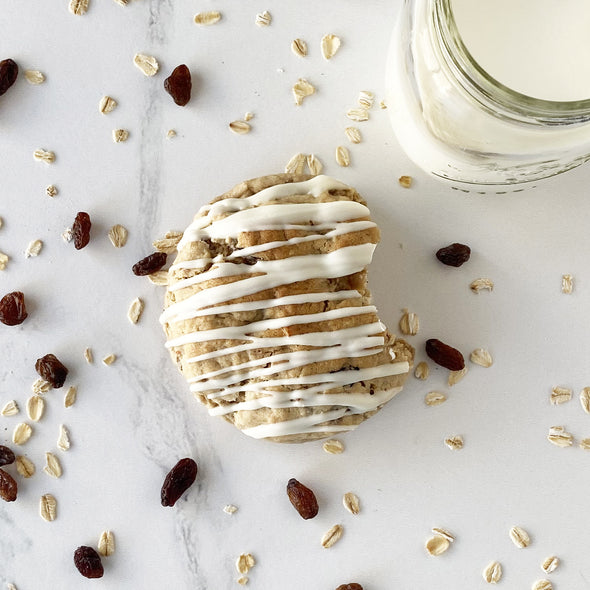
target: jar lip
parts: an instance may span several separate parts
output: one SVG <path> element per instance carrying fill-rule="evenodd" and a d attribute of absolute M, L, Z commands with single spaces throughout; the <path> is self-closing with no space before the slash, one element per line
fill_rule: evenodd
<path fill-rule="evenodd" d="M 451 5 L 452 0 L 431 0 L 432 7 L 431 32 L 442 61 L 452 74 L 451 79 L 456 80 L 461 89 L 466 92 L 488 112 L 501 118 L 536 125 L 574 125 L 588 122 L 590 118 L 590 99 L 571 101 L 553 101 L 536 98 L 518 92 L 504 85 L 485 71 L 469 52 L 460 35 Z"/>

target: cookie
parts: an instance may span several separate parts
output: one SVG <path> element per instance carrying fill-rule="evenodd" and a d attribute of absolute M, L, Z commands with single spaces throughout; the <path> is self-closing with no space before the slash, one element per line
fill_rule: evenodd
<path fill-rule="evenodd" d="M 281 442 L 301 442 L 320 439 L 354 429 L 400 391 L 413 360 L 413 347 L 391 335 L 380 321 L 368 290 L 366 271 L 380 235 L 363 200 L 354 189 L 329 177 L 281 174 L 245 181 L 200 209 L 178 244 L 178 254 L 169 271 L 169 280 L 161 322 L 166 333 L 168 349 L 196 397 L 209 408 L 210 415 L 221 416 L 251 437 Z"/>

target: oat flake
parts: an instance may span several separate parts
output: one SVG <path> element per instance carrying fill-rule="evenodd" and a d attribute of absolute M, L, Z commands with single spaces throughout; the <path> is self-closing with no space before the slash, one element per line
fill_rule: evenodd
<path fill-rule="evenodd" d="M 440 536 L 446 539 L 451 543 L 455 541 L 455 536 L 446 529 L 439 527 L 433 527 L 431 530 L 433 534 Z"/>
<path fill-rule="evenodd" d="M 286 173 L 302 174 L 306 163 L 306 154 L 298 153 L 293 156 L 286 165 L 284 171 Z"/>
<path fill-rule="evenodd" d="M 357 495 L 351 492 L 346 492 L 343 497 L 343 505 L 345 509 L 349 512 L 354 515 L 358 515 L 360 511 L 360 501 Z"/>
<path fill-rule="evenodd" d="M 482 574 L 485 581 L 490 584 L 495 584 L 499 582 L 502 577 L 502 567 L 500 563 L 495 560 L 487 565 Z"/>
<path fill-rule="evenodd" d="M 194 19 L 195 24 L 203 26 L 207 26 L 212 25 L 220 21 L 222 16 L 219 11 L 207 11 L 195 14 Z"/>
<path fill-rule="evenodd" d="M 92 349 L 88 348 L 85 348 L 84 353 L 84 357 L 87 362 L 87 363 L 92 364 L 94 360 L 93 355 Z"/>
<path fill-rule="evenodd" d="M 72 14 L 77 15 L 83 15 L 87 12 L 89 5 L 89 0 L 70 0 L 69 6 L 69 10 Z"/>
<path fill-rule="evenodd" d="M 340 166 L 344 167 L 348 167 L 350 164 L 350 152 L 346 147 L 342 146 L 337 146 L 335 154 L 336 161 Z"/>
<path fill-rule="evenodd" d="M 168 130 L 168 131 L 166 135 L 167 139 L 169 139 L 174 138 L 177 134 L 177 132 L 173 129 Z"/>
<path fill-rule="evenodd" d="M 117 359 L 116 355 L 111 353 L 102 359 L 102 361 L 105 365 L 109 366 L 113 364 L 116 360 Z"/>
<path fill-rule="evenodd" d="M 454 450 L 458 450 L 462 449 L 464 445 L 464 441 L 462 435 L 455 435 L 455 436 L 447 438 L 444 442 L 449 449 Z"/>
<path fill-rule="evenodd" d="M 27 258 L 31 257 L 35 257 L 39 255 L 43 247 L 43 242 L 40 240 L 34 240 L 29 243 L 25 252 L 25 257 Z"/>
<path fill-rule="evenodd" d="M 143 300 L 139 298 L 135 298 L 131 303 L 128 311 L 127 316 L 129 320 L 132 324 L 137 324 L 143 312 L 144 308 L 144 304 Z"/>
<path fill-rule="evenodd" d="M 42 149 L 38 149 L 33 152 L 33 156 L 35 160 L 44 162 L 49 164 L 54 162 L 56 158 L 54 152 Z"/>
<path fill-rule="evenodd" d="M 54 185 L 50 185 L 46 187 L 46 193 L 48 197 L 55 197 L 58 193 L 58 189 Z"/>
<path fill-rule="evenodd" d="M 306 160 L 307 164 L 310 174 L 317 175 L 321 174 L 323 169 L 323 165 L 319 159 L 313 154 L 308 154 Z"/>
<path fill-rule="evenodd" d="M 33 462 L 28 458 L 24 456 L 20 455 L 16 457 L 16 467 L 17 471 L 22 477 L 26 478 L 30 478 L 35 472 L 35 466 Z"/>
<path fill-rule="evenodd" d="M 291 44 L 291 49 L 294 54 L 300 57 L 306 57 L 308 52 L 307 43 L 303 40 L 298 38 L 293 40 Z"/>
<path fill-rule="evenodd" d="M 322 37 L 321 42 L 321 49 L 324 59 L 329 60 L 337 53 L 340 48 L 341 44 L 341 39 L 337 36 L 333 34 L 327 34 Z"/>
<path fill-rule="evenodd" d="M 59 433 L 57 441 L 57 448 L 64 452 L 70 449 L 71 444 L 69 436 L 69 432 L 67 428 L 62 424 L 59 427 Z"/>
<path fill-rule="evenodd" d="M 573 442 L 573 434 L 566 432 L 564 427 L 560 426 L 554 426 L 550 428 L 547 438 L 551 443 L 555 445 L 563 448 L 572 446 Z"/>
<path fill-rule="evenodd" d="M 0 270 L 5 270 L 9 259 L 8 255 L 2 252 L 0 252 Z"/>
<path fill-rule="evenodd" d="M 562 277 L 562 292 L 565 294 L 571 294 L 573 291 L 573 276 L 570 274 L 564 274 Z"/>
<path fill-rule="evenodd" d="M 235 505 L 229 504 L 225 506 L 224 505 L 223 511 L 227 514 L 234 514 L 238 509 Z"/>
<path fill-rule="evenodd" d="M 292 90 L 296 106 L 302 105 L 304 99 L 308 96 L 313 95 L 316 91 L 315 87 L 309 82 L 305 79 L 301 78 L 294 84 Z"/>
<path fill-rule="evenodd" d="M 345 134 L 351 143 L 356 144 L 361 143 L 362 139 L 361 133 L 359 129 L 355 127 L 345 127 Z"/>
<path fill-rule="evenodd" d="M 549 580 L 543 579 L 535 582 L 532 587 L 532 590 L 553 590 L 553 586 L 552 584 Z"/>
<path fill-rule="evenodd" d="M 369 114 L 367 109 L 359 108 L 353 108 L 348 110 L 346 114 L 347 118 L 356 122 L 363 122 L 369 120 Z"/>
<path fill-rule="evenodd" d="M 329 548 L 333 546 L 342 536 L 343 532 L 343 528 L 340 524 L 336 524 L 327 531 L 323 536 L 321 540 L 321 545 L 325 548 Z"/>
<path fill-rule="evenodd" d="M 585 438 L 581 440 L 579 444 L 579 447 L 584 450 L 590 450 L 590 438 Z"/>
<path fill-rule="evenodd" d="M 118 104 L 116 100 L 109 96 L 103 96 L 99 103 L 99 112 L 103 114 L 107 114 L 111 112 L 116 108 Z"/>
<path fill-rule="evenodd" d="M 265 11 L 256 15 L 255 24 L 261 27 L 265 27 L 270 25 L 272 20 L 272 17 L 269 11 L 265 10 Z"/>
<path fill-rule="evenodd" d="M 37 70 L 25 70 L 24 75 L 27 81 L 28 82 L 33 85 L 40 85 L 45 81 L 45 77 L 43 73 Z"/>
<path fill-rule="evenodd" d="M 97 548 L 99 555 L 107 557 L 115 553 L 115 540 L 114 535 L 111 530 L 106 530 L 101 533 L 98 541 Z"/>
<path fill-rule="evenodd" d="M 471 352 L 470 357 L 471 362 L 480 366 L 487 368 L 491 367 L 493 363 L 493 359 L 490 353 L 485 349 L 481 348 L 477 348 Z"/>
<path fill-rule="evenodd" d="M 554 571 L 559 566 L 560 562 L 559 558 L 555 556 L 550 556 L 545 559 L 541 565 L 541 567 L 545 573 L 550 573 Z"/>
<path fill-rule="evenodd" d="M 1 411 L 2 416 L 11 416 L 15 415 L 19 413 L 19 408 L 17 402 L 14 400 L 9 400 L 4 406 Z"/>
<path fill-rule="evenodd" d="M 152 273 L 147 277 L 150 282 L 155 285 L 160 286 L 167 286 L 169 282 L 169 276 L 168 271 L 162 270 Z"/>
<path fill-rule="evenodd" d="M 580 393 L 579 398 L 580 396 L 580 402 L 583 409 L 587 414 L 590 414 L 590 387 L 585 387 Z"/>
<path fill-rule="evenodd" d="M 407 309 L 403 309 L 403 314 L 399 322 L 399 327 L 401 332 L 405 335 L 416 335 L 419 330 L 419 319 L 417 313 L 410 313 Z"/>
<path fill-rule="evenodd" d="M 437 391 L 431 391 L 426 394 L 425 398 L 425 402 L 427 406 L 435 406 L 440 405 L 446 401 L 447 399 L 445 394 L 441 392 Z"/>
<path fill-rule="evenodd" d="M 448 382 L 447 380 L 449 386 L 453 386 L 460 382 L 464 378 L 468 371 L 468 367 L 466 365 L 463 369 L 456 371 L 450 371 L 448 377 Z"/>
<path fill-rule="evenodd" d="M 34 381 L 32 385 L 32 389 L 33 393 L 38 394 L 48 393 L 47 392 L 52 389 L 51 384 L 40 377 Z"/>
<path fill-rule="evenodd" d="M 111 227 L 108 233 L 108 237 L 114 247 L 119 248 L 123 247 L 127 243 L 128 235 L 128 231 L 123 225 L 117 224 Z"/>
<path fill-rule="evenodd" d="M 247 554 L 242 554 L 237 558 L 236 563 L 236 568 L 239 574 L 247 574 L 251 568 L 255 565 L 255 560 L 253 556 L 249 553 Z"/>
<path fill-rule="evenodd" d="M 428 363 L 424 361 L 419 362 L 414 371 L 414 375 L 417 379 L 422 380 L 426 380 L 429 376 L 430 371 Z"/>
<path fill-rule="evenodd" d="M 32 421 L 37 422 L 41 419 L 44 413 L 45 407 L 45 402 L 43 398 L 39 395 L 33 395 L 28 399 L 26 407 L 27 415 Z"/>
<path fill-rule="evenodd" d="M 425 548 L 428 553 L 433 556 L 438 556 L 448 550 L 450 543 L 448 539 L 439 535 L 435 535 L 426 541 Z"/>
<path fill-rule="evenodd" d="M 154 76 L 158 72 L 159 68 L 159 64 L 155 57 L 139 53 L 134 55 L 133 61 L 137 68 L 145 75 L 149 77 Z"/>
<path fill-rule="evenodd" d="M 521 527 L 517 526 L 513 526 L 509 531 L 509 535 L 514 544 L 519 548 L 525 548 L 529 546 L 531 542 L 529 534 Z"/>
<path fill-rule="evenodd" d="M 54 521 L 57 516 L 57 502 L 54 496 L 50 494 L 46 494 L 41 497 L 40 502 L 40 514 L 43 519 L 49 522 Z"/>
<path fill-rule="evenodd" d="M 403 175 L 405 176 L 400 176 L 398 180 L 399 184 L 404 188 L 411 188 L 413 180 L 411 176 L 409 176 Z"/>
<path fill-rule="evenodd" d="M 177 231 L 170 231 L 166 233 L 165 238 L 158 239 L 152 242 L 152 244 L 157 251 L 164 252 L 168 254 L 171 254 L 177 251 L 177 246 L 183 236 L 183 232 Z"/>
<path fill-rule="evenodd" d="M 250 124 L 245 121 L 241 120 L 236 120 L 229 123 L 229 129 L 234 133 L 240 135 L 246 134 L 250 132 L 251 128 Z"/>
<path fill-rule="evenodd" d="M 340 440 L 336 439 L 329 439 L 324 442 L 322 446 L 324 451 L 330 454 L 342 454 L 345 448 L 344 445 Z"/>
<path fill-rule="evenodd" d="M 552 388 L 550 396 L 550 403 L 553 405 L 559 405 L 570 401 L 572 398 L 573 390 L 569 388 L 558 386 Z"/>
<path fill-rule="evenodd" d="M 474 293 L 479 294 L 480 291 L 485 290 L 492 291 L 494 287 L 493 283 L 490 279 L 486 278 L 479 278 L 470 283 L 470 288 Z"/>
<path fill-rule="evenodd" d="M 112 131 L 112 132 L 113 141 L 116 143 L 126 142 L 129 136 L 129 132 L 127 130 L 123 129 L 116 129 Z"/>
<path fill-rule="evenodd" d="M 30 425 L 26 423 L 19 423 L 15 428 L 13 432 L 12 439 L 14 444 L 21 445 L 25 443 L 29 440 L 31 436 L 33 431 Z"/>
<path fill-rule="evenodd" d="M 366 90 L 362 90 L 359 94 L 357 101 L 358 105 L 362 108 L 367 109 L 372 109 L 374 102 L 374 94 L 371 92 Z"/>
<path fill-rule="evenodd" d="M 60 478 L 62 474 L 62 469 L 61 464 L 58 458 L 54 454 L 50 452 L 46 452 L 46 465 L 43 470 L 46 474 L 54 478 Z"/>

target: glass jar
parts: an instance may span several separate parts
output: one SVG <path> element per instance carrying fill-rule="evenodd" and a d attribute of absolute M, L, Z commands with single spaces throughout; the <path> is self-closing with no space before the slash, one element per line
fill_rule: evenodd
<path fill-rule="evenodd" d="M 451 0 L 404 0 L 391 47 L 387 70 L 388 108 L 395 133 L 402 147 L 416 164 L 434 176 L 452 182 L 454 187 L 481 192 L 505 192 L 523 188 L 526 184 L 559 174 L 578 166 L 590 159 L 590 99 L 565 102 L 537 99 L 512 90 L 489 75 L 473 58 L 462 40 L 452 12 Z M 499 40 L 498 51 L 502 51 L 502 44 Z"/>

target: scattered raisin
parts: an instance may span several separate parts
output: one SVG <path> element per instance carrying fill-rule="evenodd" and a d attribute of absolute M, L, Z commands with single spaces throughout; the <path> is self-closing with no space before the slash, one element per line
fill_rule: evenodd
<path fill-rule="evenodd" d="M 16 291 L 9 293 L 0 299 L 0 322 L 6 325 L 11 326 L 19 325 L 27 318 L 27 314 L 23 292 Z"/>
<path fill-rule="evenodd" d="M 89 242 L 91 225 L 90 216 L 85 212 L 78 212 L 73 223 L 72 230 L 74 245 L 77 250 L 84 248 Z"/>
<path fill-rule="evenodd" d="M 196 478 L 197 472 L 197 464 L 192 458 L 183 458 L 170 470 L 165 479 L 161 491 L 161 502 L 164 507 L 173 506 L 186 490 L 192 485 Z"/>
<path fill-rule="evenodd" d="M 440 249 L 436 252 L 436 256 L 439 261 L 448 266 L 459 267 L 469 260 L 471 252 L 470 246 L 458 243 L 454 243 Z"/>
<path fill-rule="evenodd" d="M 444 343 L 437 339 L 430 339 L 426 341 L 426 353 L 434 362 L 452 371 L 457 371 L 462 370 L 465 366 L 464 357 L 460 351 Z"/>
<path fill-rule="evenodd" d="M 146 276 L 158 271 L 165 265 L 167 258 L 167 254 L 164 252 L 154 252 L 136 263 L 132 268 L 133 273 L 137 276 Z"/>
<path fill-rule="evenodd" d="M 0 466 L 11 464 L 15 461 L 15 456 L 13 451 L 9 448 L 0 444 Z"/>
<path fill-rule="evenodd" d="M 312 490 L 307 487 L 294 478 L 291 478 L 287 484 L 287 493 L 291 503 L 303 519 L 309 519 L 314 518 L 317 514 L 319 509 L 316 497 Z"/>
<path fill-rule="evenodd" d="M 101 578 L 105 572 L 99 555 L 96 550 L 88 546 L 79 546 L 74 553 L 74 563 L 81 575 L 87 578 Z"/>
<path fill-rule="evenodd" d="M 349 584 L 344 584 L 339 586 L 336 590 L 363 590 L 362 586 L 360 584 L 356 583 L 347 583 Z"/>
<path fill-rule="evenodd" d="M 164 84 L 164 88 L 172 97 L 175 103 L 180 106 L 185 106 L 189 101 L 191 97 L 192 84 L 190 71 L 186 65 L 183 64 L 176 67 L 168 78 L 165 79 Z"/>
<path fill-rule="evenodd" d="M 62 388 L 69 370 L 59 361 L 55 355 L 51 354 L 48 354 L 36 360 L 35 369 L 43 379 L 51 384 L 53 388 Z"/>
<path fill-rule="evenodd" d="M 11 502 L 16 500 L 18 488 L 17 483 L 8 473 L 1 469 L 0 470 L 0 497 L 7 502 Z"/>
<path fill-rule="evenodd" d="M 2 95 L 13 85 L 17 78 L 18 74 L 18 65 L 11 59 L 5 59 L 0 62 L 0 95 Z"/>

